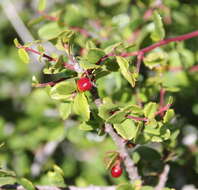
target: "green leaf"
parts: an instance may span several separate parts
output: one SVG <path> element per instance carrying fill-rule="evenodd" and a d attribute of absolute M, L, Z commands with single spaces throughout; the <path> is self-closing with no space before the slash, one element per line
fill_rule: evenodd
<path fill-rule="evenodd" d="M 105 0 L 100 0 L 101 5 L 104 6 L 112 6 L 120 2 L 122 0 L 107 0 L 109 1 Z"/>
<path fill-rule="evenodd" d="M 63 176 L 58 172 L 51 172 L 51 171 L 47 173 L 48 183 L 49 186 L 65 187 L 66 187 L 66 184 L 65 184 Z"/>
<path fill-rule="evenodd" d="M 106 49 L 104 50 L 106 54 L 108 54 L 112 52 L 114 50 L 121 45 L 122 45 L 122 42 L 117 42 L 119 43 L 116 43 L 107 47 L 108 48 L 104 48 Z"/>
<path fill-rule="evenodd" d="M 165 114 L 163 118 L 163 122 L 166 123 L 168 122 L 174 117 L 175 113 L 173 109 L 168 109 Z"/>
<path fill-rule="evenodd" d="M 71 112 L 72 107 L 71 103 L 61 103 L 59 106 L 59 111 L 60 115 L 63 120 L 67 119 Z"/>
<path fill-rule="evenodd" d="M 90 63 L 90 61 L 86 58 L 81 58 L 79 61 L 79 63 L 82 68 L 87 70 L 88 69 L 96 69 L 102 66 L 99 65 L 96 65 L 94 61 L 94 63 Z"/>
<path fill-rule="evenodd" d="M 115 162 L 117 159 L 119 155 L 119 153 L 115 151 L 111 151 L 113 152 L 107 152 L 105 156 L 104 161 L 106 168 L 106 169 L 110 169 L 114 166 Z"/>
<path fill-rule="evenodd" d="M 158 143 L 163 142 L 163 139 L 161 137 L 157 136 L 153 136 L 152 138 L 151 136 L 151 142 L 157 142 Z"/>
<path fill-rule="evenodd" d="M 38 24 L 46 19 L 45 18 L 44 16 L 40 16 L 32 19 L 28 22 L 28 26 L 32 26 L 36 24 Z"/>
<path fill-rule="evenodd" d="M 148 54 L 144 59 L 144 64 L 151 69 L 160 65 L 166 64 L 167 58 L 168 60 L 168 55 L 166 53 L 162 52 L 152 52 Z"/>
<path fill-rule="evenodd" d="M 20 47 L 20 44 L 17 38 L 15 38 L 14 41 L 14 43 L 16 47 Z"/>
<path fill-rule="evenodd" d="M 38 7 L 39 12 L 40 11 L 44 11 L 46 7 L 46 0 L 39 0 Z"/>
<path fill-rule="evenodd" d="M 55 173 L 59 173 L 60 175 L 64 176 L 64 172 L 63 171 L 59 166 L 55 165 L 53 165 L 53 170 L 54 168 Z"/>
<path fill-rule="evenodd" d="M 36 190 L 36 189 L 32 183 L 33 182 L 31 182 L 25 178 L 21 178 L 17 180 L 19 184 L 23 186 L 26 190 Z"/>
<path fill-rule="evenodd" d="M 113 104 L 108 104 L 110 103 L 106 104 L 108 103 L 104 104 L 103 103 L 100 107 L 99 105 L 99 113 L 98 114 L 101 118 L 105 120 L 109 118 L 112 114 L 112 112 L 119 110 L 119 107 Z"/>
<path fill-rule="evenodd" d="M 0 169 L 0 177 L 14 177 L 17 175 L 12 171 L 2 169 Z M 1 143 L 1 145 L 2 145 L 2 144 Z"/>
<path fill-rule="evenodd" d="M 97 63 L 100 59 L 101 58 L 104 56 L 105 56 L 105 55 L 104 51 L 98 48 L 92 48 L 91 50 L 90 48 L 86 57 L 89 63 L 93 64 Z"/>
<path fill-rule="evenodd" d="M 165 31 L 163 25 L 162 19 L 158 12 L 156 11 L 155 10 L 153 16 L 154 24 L 154 28 L 155 26 L 153 33 L 152 31 L 151 37 L 153 41 L 159 41 L 163 39 L 164 39 L 165 35 Z"/>
<path fill-rule="evenodd" d="M 116 188 L 116 190 L 135 190 L 134 186 L 131 184 L 120 184 L 122 185 L 118 185 Z"/>
<path fill-rule="evenodd" d="M 84 122 L 79 125 L 79 129 L 85 131 L 89 131 L 93 130 L 93 127 L 89 125 L 85 122 Z"/>
<path fill-rule="evenodd" d="M 3 143 L 0 143 L 0 148 L 1 148 L 5 145 L 4 141 Z"/>
<path fill-rule="evenodd" d="M 157 110 L 157 104 L 153 102 L 151 102 L 147 104 L 146 105 L 144 108 L 144 113 L 145 117 L 149 118 L 150 119 L 155 117 L 155 114 Z"/>
<path fill-rule="evenodd" d="M 29 56 L 28 53 L 24 50 L 26 49 L 21 48 L 19 49 L 18 50 L 18 54 L 20 58 L 24 63 L 28 64 L 30 59 L 29 60 Z"/>
<path fill-rule="evenodd" d="M 80 115 L 83 121 L 88 121 L 90 118 L 90 114 L 89 105 L 86 97 L 84 93 L 78 93 L 75 98 L 74 101 L 73 108 L 75 113 L 79 115 L 79 117 Z"/>
<path fill-rule="evenodd" d="M 139 153 L 137 152 L 133 152 L 132 157 L 132 159 L 136 165 L 140 160 L 141 158 Z"/>
<path fill-rule="evenodd" d="M 49 40 L 53 39 L 57 37 L 62 33 L 64 32 L 64 29 L 59 27 L 57 23 L 55 22 L 51 22 L 53 23 L 49 23 L 44 25 L 38 30 L 38 34 L 40 38 L 45 40 Z"/>
<path fill-rule="evenodd" d="M 70 100 L 71 95 L 75 90 L 76 92 L 76 84 L 74 79 L 68 79 L 68 80 L 61 82 L 57 84 L 53 87 L 52 87 L 50 91 L 50 95 L 52 99 L 61 100 Z"/>
<path fill-rule="evenodd" d="M 114 127 L 117 132 L 120 136 L 126 140 L 131 140 L 135 138 L 137 134 L 138 130 L 138 128 L 135 124 L 133 120 L 127 119 L 122 123 L 120 124 L 114 124 Z"/>
<path fill-rule="evenodd" d="M 127 113 L 131 111 L 131 109 L 133 106 L 131 105 L 129 106 L 125 106 L 127 107 L 120 109 L 122 110 L 117 111 L 109 117 L 106 121 L 106 122 L 114 124 L 119 123 L 120 123 L 126 119 L 126 117 Z"/>
<path fill-rule="evenodd" d="M 144 186 L 140 189 L 143 190 L 153 190 L 155 189 L 151 186 Z"/>
<path fill-rule="evenodd" d="M 129 64 L 128 60 L 122 57 L 118 56 L 116 58 L 122 74 L 124 77 L 131 85 L 133 87 L 135 86 L 136 78 L 137 77 L 135 72 L 133 73 L 132 74 L 129 70 Z"/>
<path fill-rule="evenodd" d="M 16 178 L 14 177 L 0 177 L 0 186 L 13 184 L 16 183 Z"/>

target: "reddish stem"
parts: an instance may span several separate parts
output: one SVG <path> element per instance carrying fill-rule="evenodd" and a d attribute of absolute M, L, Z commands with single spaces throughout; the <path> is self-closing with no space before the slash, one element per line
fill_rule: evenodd
<path fill-rule="evenodd" d="M 40 55 L 45 58 L 49 60 L 50 61 L 56 61 L 58 60 L 46 54 L 42 54 L 42 53 L 38 51 L 28 47 L 21 46 L 17 48 L 22 48 L 29 52 L 36 53 L 34 54 Z"/>
<path fill-rule="evenodd" d="M 46 13 L 42 11 L 39 11 L 39 15 L 40 14 L 47 20 L 56 22 L 60 19 L 57 17 L 49 15 Z M 78 32 L 85 36 L 85 37 L 89 37 L 90 35 L 88 31 L 82 28 L 78 27 L 70 27 L 70 29 L 74 29 L 73 30 Z M 60 24 L 64 26 L 67 26 L 66 23 L 62 22 Z"/>
<path fill-rule="evenodd" d="M 152 45 L 142 49 L 138 51 L 126 53 L 122 53 L 120 56 L 124 57 L 135 56 L 139 55 L 143 53 L 144 54 L 151 51 L 152 50 L 156 48 L 167 44 L 171 42 L 183 41 L 194 37 L 198 36 L 198 30 L 187 34 L 182 35 L 177 37 L 165 39 L 158 42 Z"/>
<path fill-rule="evenodd" d="M 148 118 L 135 117 L 135 116 L 128 115 L 127 117 L 126 115 L 126 118 L 131 119 L 138 121 L 143 121 L 147 122 L 148 120 Z"/>
<path fill-rule="evenodd" d="M 160 109 L 164 106 L 164 102 L 165 90 L 166 89 L 162 88 L 160 90 Z M 164 114 L 164 112 L 163 112 L 159 115 L 163 116 Z"/>
<path fill-rule="evenodd" d="M 159 109 L 160 110 L 156 112 L 155 115 L 156 116 L 160 114 L 161 114 L 166 111 L 170 108 L 171 104 L 167 104 L 167 105 Z"/>
<path fill-rule="evenodd" d="M 129 115 L 127 115 L 126 118 L 131 119 L 138 121 L 143 121 L 148 122 L 149 120 L 150 119 L 143 117 L 145 118 L 141 117 L 137 117 Z M 170 108 L 171 104 L 167 104 L 167 105 L 159 109 L 160 110 L 156 112 L 155 115 L 156 116 L 161 114 L 166 111 Z"/>
<path fill-rule="evenodd" d="M 192 66 L 189 70 L 191 72 L 197 72 L 198 70 L 198 65 L 194 65 L 196 66 Z"/>
<path fill-rule="evenodd" d="M 49 15 L 42 11 L 38 11 L 38 13 L 42 15 L 45 19 L 52 21 L 57 21 L 60 19 L 57 17 Z"/>
<path fill-rule="evenodd" d="M 66 78 L 62 78 L 56 81 L 53 81 L 45 83 L 33 84 L 33 87 L 42 87 L 51 86 L 52 87 L 58 83 L 63 81 L 67 79 Z"/>

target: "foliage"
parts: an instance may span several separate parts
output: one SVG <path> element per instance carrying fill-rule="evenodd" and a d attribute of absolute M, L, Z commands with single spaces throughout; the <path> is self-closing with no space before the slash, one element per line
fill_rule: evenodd
<path fill-rule="evenodd" d="M 198 3 L 175 0 L 166 0 L 159 5 L 155 5 L 155 1 L 103 0 L 69 1 L 63 4 L 56 3 L 50 11 L 46 8 L 49 2 L 41 0 L 38 6 L 39 16 L 30 20 L 31 30 L 38 40 L 34 42 L 24 44 L 12 37 L 15 33 L 5 20 L 0 27 L 2 50 L 0 54 L 1 75 L 0 88 L 1 117 L 0 122 L 0 142 L 5 143 L 1 148 L 0 161 L 2 172 L 0 169 L 0 185 L 19 183 L 29 190 L 35 190 L 34 184 L 53 185 L 64 187 L 71 184 L 76 186 L 101 185 L 117 185 L 117 190 L 137 189 L 139 184 L 130 184 L 126 172 L 118 179 L 112 179 L 107 169 L 111 168 L 118 159 L 119 155 L 113 142 L 105 133 L 104 124 L 111 123 L 115 132 L 128 143 L 136 147 L 129 154 L 137 166 L 145 185 L 141 189 L 153 189 L 157 183 L 159 174 L 163 171 L 164 165 L 168 163 L 171 167 L 167 187 L 180 189 L 186 184 L 194 184 L 198 186 L 196 176 L 198 172 L 197 123 L 198 104 L 197 99 L 198 79 L 195 65 L 198 61 L 197 38 L 179 42 L 172 42 L 140 55 L 136 54 L 129 56 L 131 52 L 137 52 L 141 49 L 167 38 L 191 32 L 197 29 L 197 23 L 190 23 L 198 17 Z M 80 92 L 76 86 L 77 80 L 85 76 L 89 77 L 94 86 L 90 91 Z M 35 68 L 40 64 L 44 65 L 41 73 L 35 71 L 31 73 L 28 69 L 32 64 L 29 55 L 34 49 L 39 56 L 38 63 L 33 64 Z M 51 54 L 44 44 L 47 41 L 53 46 L 54 50 Z M 54 150 L 48 154 L 49 145 L 54 146 Z M 94 102 L 99 99 L 103 102 L 98 105 Z M 18 51 L 10 44 L 14 41 Z M 5 33 L 8 27 L 12 33 Z M 140 68 L 136 67 L 137 63 L 141 63 Z M 103 157 L 107 158 L 103 164 Z"/>

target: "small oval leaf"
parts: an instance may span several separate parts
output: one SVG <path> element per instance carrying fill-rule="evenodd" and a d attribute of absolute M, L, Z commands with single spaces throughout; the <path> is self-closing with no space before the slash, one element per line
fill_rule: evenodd
<path fill-rule="evenodd" d="M 29 56 L 27 52 L 22 48 L 21 48 L 19 49 L 18 50 L 18 54 L 20 58 L 24 63 L 28 64 L 30 59 L 29 60 Z"/>

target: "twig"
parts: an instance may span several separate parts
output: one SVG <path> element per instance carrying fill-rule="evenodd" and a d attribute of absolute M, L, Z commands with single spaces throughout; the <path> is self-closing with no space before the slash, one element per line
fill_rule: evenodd
<path fill-rule="evenodd" d="M 105 126 L 105 130 L 111 137 L 117 146 L 121 157 L 122 157 L 123 161 L 125 165 L 126 170 L 129 176 L 129 178 L 132 183 L 136 180 L 141 179 L 141 178 L 138 173 L 138 170 L 133 161 L 130 157 L 127 150 L 125 146 L 126 144 L 126 142 L 122 138 L 118 136 L 116 132 L 113 130 L 112 125 L 106 123 Z"/>
<path fill-rule="evenodd" d="M 34 87 L 42 87 L 51 86 L 52 87 L 58 83 L 63 81 L 67 79 L 68 78 L 62 78 L 56 81 L 52 81 L 45 83 L 41 83 L 31 85 Z"/>
<path fill-rule="evenodd" d="M 155 190 L 162 190 L 165 186 L 167 181 L 170 168 L 170 166 L 169 165 L 165 165 L 163 172 L 161 173 L 159 177 L 159 181 L 156 187 L 155 186 Z"/>
<path fill-rule="evenodd" d="M 138 53 L 137 59 L 136 68 L 136 72 L 139 73 L 142 60 L 144 56 L 143 52 L 142 54 L 141 52 L 139 55 Z"/>
<path fill-rule="evenodd" d="M 48 14 L 42 11 L 39 11 L 39 15 L 40 13 L 45 19 L 50 21 L 54 21 L 56 22 L 60 20 L 60 18 L 55 16 L 48 15 Z M 82 28 L 78 27 L 74 26 L 76 27 L 68 27 L 71 29 L 77 32 L 78 32 L 86 37 L 88 37 L 92 35 L 86 30 Z M 67 26 L 67 24 L 63 22 L 59 23 L 64 26 Z"/>
<path fill-rule="evenodd" d="M 173 42 L 183 41 L 188 39 L 193 38 L 198 36 L 198 30 L 196 31 L 179 36 L 171 38 L 168 38 L 160 41 L 149 46 L 144 48 L 137 51 L 131 52 L 126 52 L 119 54 L 119 56 L 123 57 L 138 56 L 139 56 L 138 59 L 137 66 L 137 70 L 139 70 L 140 65 L 145 53 L 152 51 L 154 49 L 159 47 L 170 43 Z M 108 58 L 112 56 L 118 56 L 117 54 L 113 53 L 111 53 L 104 56 L 99 60 L 97 64 L 101 63 L 101 61 L 104 61 Z"/>
<path fill-rule="evenodd" d="M 159 109 L 160 110 L 156 112 L 155 115 L 156 116 L 161 114 L 166 111 L 170 108 L 171 104 L 167 104 L 167 105 Z"/>
<path fill-rule="evenodd" d="M 135 56 L 142 54 L 144 54 L 151 51 L 152 50 L 156 48 L 167 44 L 171 42 L 175 42 L 182 41 L 192 38 L 197 37 L 198 35 L 198 30 L 190 33 L 189 33 L 179 36 L 175 37 L 162 40 L 154 44 L 140 50 L 133 52 L 126 53 L 122 53 L 120 56 L 124 57 Z"/>
<path fill-rule="evenodd" d="M 28 47 L 22 46 L 18 46 L 18 48 L 22 48 L 27 51 L 30 52 L 31 52 L 35 54 L 39 55 L 47 59 L 49 60 L 47 61 L 52 61 L 56 62 L 58 60 L 44 53 L 42 53 L 38 51 Z"/>
<path fill-rule="evenodd" d="M 127 117 L 126 115 L 126 118 L 131 119 L 138 121 L 143 121 L 147 122 L 148 120 L 148 118 L 135 117 L 135 116 L 128 115 Z"/>
<path fill-rule="evenodd" d="M 144 117 L 137 117 L 129 115 L 127 115 L 126 118 L 135 120 L 136 121 L 143 121 L 147 122 L 150 120 L 148 118 Z M 160 107 L 159 112 L 158 110 L 155 114 L 155 116 L 160 115 L 166 111 L 170 108 L 171 104 L 168 104 L 162 107 Z"/>
<path fill-rule="evenodd" d="M 166 92 L 164 88 L 161 88 L 160 91 L 160 110 L 164 105 L 164 100 L 165 92 Z M 163 116 L 164 114 L 164 112 L 163 112 L 159 115 Z"/>
<path fill-rule="evenodd" d="M 116 187 L 114 186 L 96 186 L 80 187 L 70 186 L 63 188 L 61 188 L 53 186 L 36 186 L 36 189 L 39 190 L 116 190 Z M 23 186 L 17 185 L 5 185 L 0 187 L 0 190 L 26 190 Z"/>

